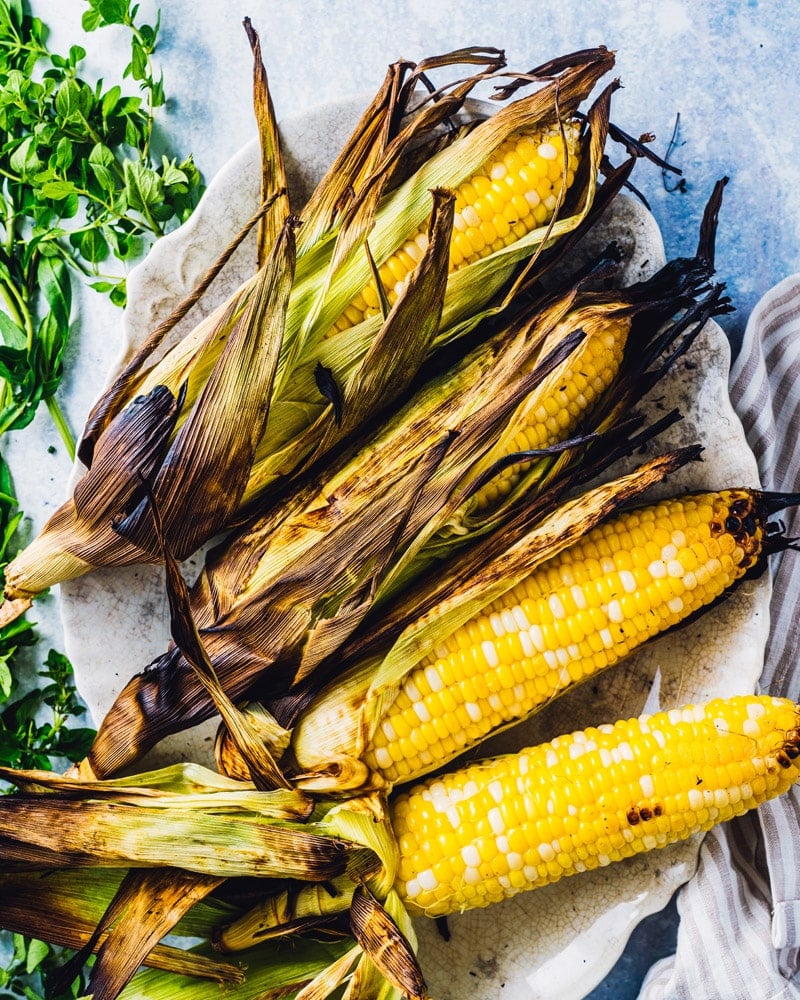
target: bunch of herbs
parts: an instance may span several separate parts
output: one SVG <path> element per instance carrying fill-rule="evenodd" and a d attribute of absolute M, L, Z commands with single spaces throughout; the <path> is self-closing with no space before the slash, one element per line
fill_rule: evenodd
<path fill-rule="evenodd" d="M 124 264 L 139 257 L 155 239 L 190 216 L 203 188 L 192 158 L 153 157 L 154 113 L 165 101 L 162 79 L 155 75 L 151 59 L 160 26 L 137 23 L 138 5 L 125 0 L 88 0 L 82 23 L 87 32 L 117 24 L 130 32 L 131 57 L 121 76 L 135 81 L 139 94 L 125 94 L 122 84 L 88 83 L 79 73 L 87 51 L 76 43 L 65 56 L 48 51 L 46 25 L 26 10 L 23 0 L 0 0 L 0 231 L 0 433 L 28 426 L 41 402 L 47 406 L 71 454 L 75 443 L 56 399 L 71 323 L 73 276 L 80 275 L 120 306 L 125 302 Z"/>
<path fill-rule="evenodd" d="M 192 159 L 153 153 L 155 111 L 165 104 L 163 81 L 152 65 L 160 24 L 143 24 L 137 4 L 127 0 L 87 0 L 81 23 L 85 33 L 115 25 L 128 34 L 131 55 L 118 83 L 87 82 L 80 72 L 87 51 L 76 43 L 63 55 L 48 49 L 48 28 L 23 0 L 0 0 L 0 389 L 0 434 L 26 428 L 44 402 L 71 456 L 76 452 L 74 438 L 56 397 L 63 374 L 72 321 L 73 281 L 85 281 L 120 307 L 126 303 L 125 267 L 143 255 L 156 239 L 188 218 L 203 192 L 202 179 Z M 71 664 L 63 654 L 49 649 L 33 687 L 25 691 L 18 680 L 20 651 L 38 642 L 33 622 L 24 617 L 0 629 L 0 763 L 14 767 L 49 769 L 83 758 L 94 734 L 84 723 L 85 710 L 75 690 Z M 0 934 L 0 997 L 38 999 L 48 993 L 48 974 L 60 964 L 59 949 L 7 932 Z M 0 572 L 9 559 L 22 513 L 17 507 L 10 470 L 0 454 Z"/>

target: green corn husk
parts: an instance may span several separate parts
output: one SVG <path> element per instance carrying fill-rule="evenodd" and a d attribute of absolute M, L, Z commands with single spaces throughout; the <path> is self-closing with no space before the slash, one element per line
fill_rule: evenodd
<path fill-rule="evenodd" d="M 222 995 L 233 1000 L 279 1000 L 300 996 L 300 991 L 316 977 L 330 967 L 345 952 L 353 948 L 352 940 L 345 939 L 337 942 L 325 943 L 309 940 L 300 940 L 282 951 L 255 947 L 245 954 L 247 962 L 247 976 L 243 985 L 225 991 Z M 221 993 L 218 985 L 149 969 L 137 974 L 119 996 L 121 1000 L 188 1000 L 219 1000 Z"/>
<path fill-rule="evenodd" d="M 146 774 L 131 782 L 88 783 L 39 771 L 19 771 L 2 767 L 0 776 L 26 790 L 0 799 L 0 833 L 4 861 L 58 869 L 75 866 L 132 867 L 168 867 L 216 877 L 255 875 L 259 877 L 285 877 L 294 872 L 296 877 L 324 881 L 346 870 L 347 846 L 319 836 L 309 818 L 308 798 L 293 791 L 258 792 L 255 805 L 240 797 L 256 786 L 217 780 L 190 794 L 170 792 L 170 783 L 181 769 L 156 773 L 154 785 Z M 293 828 L 298 819 L 306 824 L 300 833 Z"/>
<path fill-rule="evenodd" d="M 159 996 L 168 983 L 192 996 L 207 996 L 204 983 L 222 984 L 234 999 L 256 996 L 274 984 L 294 983 L 301 990 L 342 953 L 342 949 L 291 944 L 289 952 L 249 948 L 239 961 L 220 956 L 219 930 L 245 916 L 250 904 L 236 903 L 238 876 L 247 874 L 263 895 L 275 880 L 322 879 L 328 887 L 320 895 L 328 897 L 334 884 L 372 886 L 367 905 L 376 912 L 357 929 L 362 951 L 376 947 L 375 920 L 386 922 L 378 898 L 390 892 L 397 866 L 396 846 L 386 822 L 376 822 L 375 805 L 352 803 L 347 810 L 323 801 L 306 810 L 307 797 L 297 792 L 257 792 L 251 782 L 236 782 L 194 765 L 179 765 L 111 782 L 84 783 L 48 772 L 3 770 L 3 775 L 25 791 L 0 799 L 0 837 L 3 847 L 0 869 L 0 926 L 79 950 L 60 972 L 64 991 L 90 955 L 95 953 L 89 984 L 93 1000 L 111 1000 L 118 996 Z M 253 855 L 251 830 L 267 827 L 282 834 L 281 856 Z M 157 824 L 141 823 L 156 811 Z M 144 962 L 152 971 L 133 975 Z M 386 970 L 391 978 L 397 966 L 394 959 Z M 224 889 L 222 899 L 212 898 L 218 889 Z M 170 945 L 159 943 L 169 933 Z M 413 964 L 411 944 L 406 949 Z"/>
<path fill-rule="evenodd" d="M 435 130 L 458 113 L 484 71 L 443 90 L 411 119 L 405 117 L 426 64 L 393 66 L 385 84 L 304 213 L 295 248 L 275 233 L 291 231 L 277 132 L 256 42 L 256 106 L 264 153 L 263 195 L 266 207 L 259 240 L 264 268 L 158 361 L 165 328 L 156 331 L 92 411 L 79 453 L 89 468 L 74 497 L 55 514 L 40 536 L 6 568 L 6 601 L 0 620 L 12 620 L 42 589 L 95 568 L 158 560 L 158 551 L 141 488 L 141 475 L 152 478 L 172 550 L 180 559 L 235 520 L 239 511 L 301 464 L 310 461 L 398 397 L 429 351 L 465 334 L 511 281 L 518 264 L 540 254 L 539 272 L 559 244 L 590 222 L 608 124 L 609 87 L 588 115 L 583 168 L 561 216 L 508 247 L 456 272 L 442 289 L 448 254 L 447 206 L 435 205 L 431 231 L 442 230 L 437 241 L 432 239 L 420 268 L 436 275 L 407 288 L 385 322 L 380 315 L 334 337 L 326 337 L 332 320 L 371 276 L 373 267 L 431 215 L 431 190 L 458 183 L 515 129 L 568 118 L 613 64 L 613 55 L 600 48 L 561 61 L 553 81 L 461 132 L 448 146 Z M 496 53 L 468 49 L 433 61 L 439 65 L 474 61 L 495 71 L 501 62 Z M 346 420 L 314 377 L 321 369 L 344 390 Z M 419 166 L 420 150 L 439 148 Z M 352 203 L 342 206 L 342 191 L 353 189 Z M 121 521 L 130 528 L 124 536 L 113 529 Z"/>
<path fill-rule="evenodd" d="M 82 949 L 87 945 L 125 877 L 125 872 L 98 868 L 81 869 L 79 878 L 72 870 L 58 872 L 44 871 L 0 872 L 0 921 L 5 929 L 74 949 Z M 240 965 L 225 959 L 192 953 L 182 948 L 155 943 L 147 952 L 143 960 L 149 967 L 173 974 L 211 980 L 216 984 L 235 986 L 244 983 L 245 975 Z M 216 926 L 236 918 L 238 911 L 222 902 L 212 901 L 199 902 L 189 897 L 191 908 L 183 919 L 169 927 L 178 937 L 191 938 L 211 937 Z M 153 896 L 148 894 L 150 905 L 154 903 Z"/>
<path fill-rule="evenodd" d="M 126 984 L 119 985 L 119 973 L 126 964 L 119 949 L 126 932 L 136 932 L 130 920 L 119 926 L 119 933 L 100 933 L 94 966 L 103 972 L 90 980 L 93 1000 L 110 1000 L 118 995 L 133 1000 L 175 1000 L 176 996 L 212 1000 L 222 995 L 235 1000 L 263 1000 L 268 991 L 294 985 L 298 991 L 335 962 L 342 952 L 353 949 L 353 940 L 345 939 L 323 943 L 310 940 L 291 941 L 286 947 L 252 946 L 235 955 L 221 955 L 212 943 L 218 928 L 244 915 L 242 908 L 219 899 L 208 898 L 193 902 L 187 913 L 169 930 L 171 944 L 155 943 L 138 961 Z M 46 871 L 0 872 L 0 927 L 48 942 L 80 950 L 77 959 L 87 957 L 81 954 L 127 876 L 126 872 L 99 868 L 84 868 L 79 873 Z M 68 962 L 59 979 L 64 993 L 84 962 Z M 158 896 L 150 892 L 143 900 L 158 908 Z"/>

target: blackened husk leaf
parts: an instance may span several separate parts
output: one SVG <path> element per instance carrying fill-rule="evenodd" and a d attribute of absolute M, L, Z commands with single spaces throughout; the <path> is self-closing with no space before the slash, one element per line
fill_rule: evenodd
<path fill-rule="evenodd" d="M 399 992 L 413 1000 L 426 1000 L 427 990 L 422 971 L 411 946 L 392 918 L 366 888 L 358 887 L 354 893 L 350 911 L 350 923 L 354 936 L 366 954 L 383 975 Z"/>
<path fill-rule="evenodd" d="M 298 222 L 290 217 L 262 271 L 264 275 L 251 292 L 251 296 L 195 404 L 171 446 L 155 478 L 153 488 L 170 549 L 179 558 L 186 558 L 203 542 L 227 524 L 239 504 L 249 478 L 254 455 L 266 423 L 273 381 L 283 340 L 285 315 L 293 276 L 295 256 L 294 229 Z M 153 533 L 148 499 L 144 499 L 132 515 L 116 526 L 122 536 L 152 554 L 159 549 Z"/>
<path fill-rule="evenodd" d="M 136 397 L 110 424 L 97 443 L 92 466 L 76 485 L 73 496 L 76 519 L 93 528 L 112 517 L 120 519 L 132 511 L 142 492 L 140 476 L 149 477 L 159 468 L 168 449 L 169 440 L 179 413 L 180 403 L 165 386 L 157 386 L 146 396 Z"/>
<path fill-rule="evenodd" d="M 98 938 L 105 933 L 90 975 L 89 990 L 94 1000 L 114 1000 L 161 939 L 172 930 L 184 914 L 223 882 L 223 878 L 176 870 L 153 870 L 129 871 L 98 926 L 88 951 L 76 955 L 76 963 L 93 951 Z"/>
<path fill-rule="evenodd" d="M 130 514 L 142 493 L 141 473 L 151 474 L 161 466 L 181 404 L 165 386 L 157 386 L 146 396 L 137 397 L 106 427 L 97 444 L 93 465 L 78 483 L 73 496 L 52 515 L 41 532 L 6 568 L 5 593 L 8 598 L 23 598 L 40 592 L 59 580 L 70 579 L 97 565 L 121 565 L 142 560 L 142 553 L 135 543 L 121 539 L 114 530 L 115 523 Z"/>

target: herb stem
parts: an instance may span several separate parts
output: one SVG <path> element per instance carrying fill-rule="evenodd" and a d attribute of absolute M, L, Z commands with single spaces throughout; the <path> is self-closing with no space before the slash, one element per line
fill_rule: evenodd
<path fill-rule="evenodd" d="M 46 403 L 50 416 L 68 452 L 71 461 L 75 461 L 76 449 L 76 443 L 73 435 L 69 427 L 64 413 L 58 402 L 54 396 L 47 397 Z"/>
<path fill-rule="evenodd" d="M 33 322 L 31 312 L 22 293 L 10 276 L 3 276 L 0 280 L 0 292 L 17 325 L 24 330 L 29 347 L 32 343 L 34 335 Z"/>
<path fill-rule="evenodd" d="M 12 320 L 21 328 L 25 328 L 25 320 L 18 306 L 18 301 L 11 293 L 11 289 L 14 287 L 12 282 L 8 279 L 4 278 L 0 280 L 0 296 L 5 304 Z"/>

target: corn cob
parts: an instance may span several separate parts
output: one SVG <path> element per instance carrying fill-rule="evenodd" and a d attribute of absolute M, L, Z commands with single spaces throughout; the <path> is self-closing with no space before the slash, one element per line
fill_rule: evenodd
<path fill-rule="evenodd" d="M 380 898 L 397 895 L 411 916 L 438 917 L 498 902 L 515 894 L 679 841 L 743 813 L 787 791 L 800 778 L 800 706 L 785 698 L 749 695 L 720 698 L 558 736 L 550 742 L 434 776 L 390 797 L 386 814 L 396 852 L 381 854 L 393 891 L 379 891 Z M 219 932 L 217 943 L 221 950 L 238 951 L 266 938 L 348 908 L 357 880 L 344 876 L 336 880 L 336 893 L 322 894 L 312 885 L 268 898 Z M 328 817 L 332 836 L 353 837 L 342 824 L 348 806 L 342 806 Z"/>
<path fill-rule="evenodd" d="M 559 553 L 442 640 L 404 676 L 395 694 L 366 725 L 370 734 L 359 757 L 384 780 L 392 784 L 413 780 L 445 763 L 493 733 L 527 717 L 569 687 L 614 664 L 648 640 L 708 606 L 764 559 L 765 511 L 755 491 L 729 490 L 680 498 L 629 511 L 589 531 L 584 538 Z M 342 713 L 335 694 L 330 702 L 321 697 L 318 711 L 313 706 L 298 720 L 292 746 L 301 767 L 313 768 L 313 760 L 337 751 L 332 744 L 341 737 L 336 720 Z M 339 686 L 347 691 L 347 674 Z"/>
<path fill-rule="evenodd" d="M 495 902 L 519 892 L 680 840 L 741 814 L 786 791 L 799 777 L 800 719 L 797 706 L 787 699 L 747 696 L 714 701 L 577 732 L 520 753 L 477 764 L 417 786 L 394 799 L 391 822 L 400 847 L 399 873 L 395 884 L 410 913 L 438 916 Z"/>
<path fill-rule="evenodd" d="M 513 134 L 490 156 L 484 165 L 456 188 L 454 230 L 450 250 L 450 270 L 455 271 L 510 245 L 536 228 L 545 226 L 552 218 L 574 180 L 580 157 L 580 125 L 575 121 L 565 123 L 563 137 L 560 129 L 553 127 L 533 132 Z M 427 247 L 427 232 L 420 227 L 379 268 L 378 272 L 388 303 L 394 304 Z M 381 300 L 374 281 L 370 281 L 351 302 L 330 330 L 328 335 L 348 329 L 381 311 Z"/>

